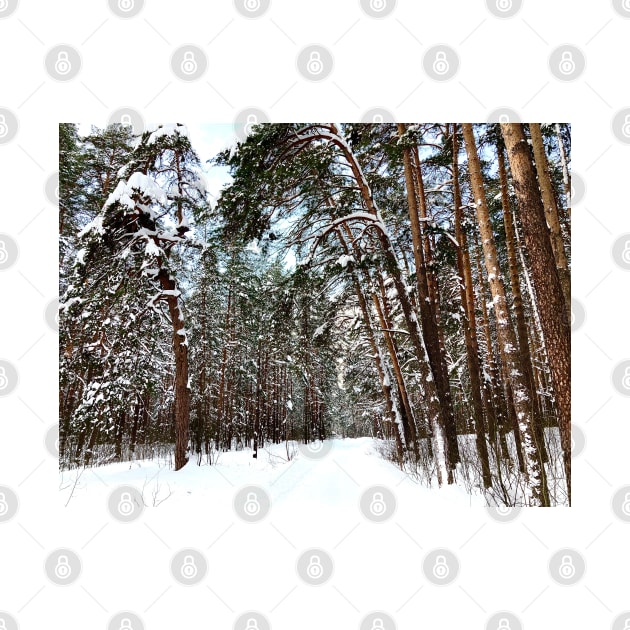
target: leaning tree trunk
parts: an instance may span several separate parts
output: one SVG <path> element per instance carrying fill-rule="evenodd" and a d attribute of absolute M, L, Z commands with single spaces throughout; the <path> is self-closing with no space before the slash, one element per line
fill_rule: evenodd
<path fill-rule="evenodd" d="M 351 275 L 357 298 L 363 317 L 366 332 L 383 392 L 386 412 L 390 422 L 396 429 L 395 434 L 398 458 L 402 467 L 404 459 L 404 451 L 408 443 L 407 437 L 410 432 L 401 413 L 401 406 L 394 398 L 391 381 L 381 349 L 378 345 L 374 329 L 375 328 L 357 272 L 351 268 Z M 341 230 L 337 230 L 337 235 L 345 253 L 349 254 L 350 250 Z M 353 234 L 347 224 L 344 229 L 350 240 Z M 354 247 L 355 255 L 359 254 Z M 399 393 L 403 393 L 399 385 Z"/>
<path fill-rule="evenodd" d="M 471 123 L 466 123 L 462 125 L 468 159 L 470 176 L 487 272 L 495 310 L 499 340 L 507 374 L 511 382 L 515 409 L 525 453 L 527 491 L 526 502 L 532 505 L 546 505 L 541 482 L 544 470 L 541 466 L 533 428 L 532 397 L 529 385 L 520 365 L 516 339 L 507 305 L 504 285 L 500 270 L 497 252 L 485 192 L 482 173 Z"/>
<path fill-rule="evenodd" d="M 505 157 L 503 145 L 497 147 L 498 166 L 501 190 L 501 196 L 506 238 L 506 245 L 509 273 L 513 299 L 513 308 L 515 317 L 517 337 L 519 342 L 519 349 L 522 367 L 529 381 L 533 397 L 534 425 L 535 433 L 543 465 L 548 459 L 544 439 L 543 419 L 540 405 L 536 394 L 537 390 L 534 378 L 533 366 L 529 344 L 516 254 L 516 239 L 509 199 L 507 174 L 505 166 Z"/>
<path fill-rule="evenodd" d="M 421 172 L 418 163 L 417 179 L 418 188 L 417 192 L 411 161 L 411 152 L 409 146 L 403 146 L 403 162 L 407 192 L 408 212 L 410 220 L 418 297 L 417 299 L 428 356 L 443 414 L 445 431 L 448 442 L 449 465 L 453 469 L 460 460 L 457 440 L 455 420 L 448 377 L 448 372 L 440 346 L 437 322 L 430 298 L 425 256 L 425 252 L 423 248 L 423 237 L 418 207 L 418 197 L 423 207 L 425 203 Z M 401 138 L 407 129 L 404 124 L 398 123 L 398 133 Z"/>
<path fill-rule="evenodd" d="M 572 203 L 571 198 L 571 180 L 566 153 L 559 123 L 555 123 L 555 127 L 563 174 L 563 184 L 567 207 L 566 212 L 569 220 L 571 216 L 571 207 Z"/>
<path fill-rule="evenodd" d="M 482 477 L 485 488 L 491 488 L 492 482 L 486 436 L 482 395 L 482 385 L 474 308 L 469 308 L 469 297 L 472 297 L 472 284 L 467 241 L 465 232 L 462 227 L 462 212 L 459 182 L 458 156 L 459 152 L 457 133 L 457 125 L 453 124 L 453 186 L 455 229 L 455 237 L 458 243 L 457 252 L 457 259 L 461 302 L 464 315 L 463 320 L 464 335 L 471 386 L 471 394 L 473 409 L 477 451 L 482 467 Z"/>
<path fill-rule="evenodd" d="M 571 292 L 569 267 L 565 251 L 560 224 L 558 208 L 554 191 L 549 172 L 549 168 L 539 123 L 530 123 L 529 125 L 536 168 L 546 219 L 550 232 L 552 249 L 564 297 L 568 315 L 570 320 L 570 300 Z"/>
<path fill-rule="evenodd" d="M 569 501 L 571 501 L 571 405 L 570 322 L 560 280 L 558 275 L 541 197 L 522 124 L 518 123 L 501 123 L 501 129 L 508 152 L 514 186 L 519 204 L 522 228 L 529 255 L 532 279 L 536 296 L 558 410 L 560 434 Z"/>

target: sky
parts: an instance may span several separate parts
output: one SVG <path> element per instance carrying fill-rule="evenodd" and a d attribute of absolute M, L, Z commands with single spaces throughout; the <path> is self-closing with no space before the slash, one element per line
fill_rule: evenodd
<path fill-rule="evenodd" d="M 233 123 L 185 123 L 188 129 L 190 140 L 200 159 L 203 171 L 206 178 L 208 190 L 215 201 L 222 187 L 230 181 L 227 169 L 207 164 L 208 160 L 212 159 L 220 151 L 233 145 L 237 138 Z M 89 135 L 93 123 L 78 123 L 79 135 Z M 99 127 L 102 125 L 94 125 Z"/>
<path fill-rule="evenodd" d="M 230 183 L 231 179 L 227 168 L 209 164 L 208 161 L 215 157 L 219 152 L 234 145 L 237 139 L 234 123 L 213 123 L 189 122 L 185 123 L 188 130 L 191 144 L 199 157 L 207 189 L 210 194 L 213 203 L 218 199 L 220 192 L 225 185 Z M 284 264 L 289 269 L 294 269 L 296 262 L 294 252 L 289 250 L 284 258 Z M 78 123 L 80 136 L 90 134 L 92 123 Z M 261 250 L 253 241 L 247 248 L 257 253 Z"/>

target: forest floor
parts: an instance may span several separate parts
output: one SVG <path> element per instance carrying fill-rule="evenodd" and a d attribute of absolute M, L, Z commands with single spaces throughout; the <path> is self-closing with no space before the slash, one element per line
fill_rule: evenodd
<path fill-rule="evenodd" d="M 371 438 L 326 440 L 318 454 L 296 444 L 270 444 L 259 451 L 257 459 L 252 458 L 252 451 L 248 449 L 217 453 L 211 466 L 204 460 L 200 467 L 194 456 L 181 471 L 174 472 L 170 459 L 160 458 L 112 464 L 80 470 L 61 471 L 60 486 L 64 504 L 80 510 L 103 509 L 110 495 L 121 485 L 131 486 L 140 491 L 146 510 L 168 506 L 172 509 L 177 504 L 196 502 L 207 505 L 209 500 L 216 509 L 233 509 L 234 496 L 240 489 L 251 485 L 262 487 L 270 498 L 273 519 L 291 520 L 291 515 L 298 515 L 301 522 L 308 512 L 319 519 L 361 516 L 359 502 L 364 492 L 374 486 L 383 486 L 394 493 L 396 503 L 415 504 L 425 511 L 451 504 L 484 506 L 483 496 L 471 496 L 462 485 L 428 488 L 412 479 L 393 463 L 382 456 L 384 444 Z"/>

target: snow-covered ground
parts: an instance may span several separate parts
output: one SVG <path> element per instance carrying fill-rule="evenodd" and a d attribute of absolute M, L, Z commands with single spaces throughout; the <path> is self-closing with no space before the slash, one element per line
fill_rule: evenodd
<path fill-rule="evenodd" d="M 271 511 L 275 518 L 289 519 L 292 513 L 302 514 L 306 511 L 322 516 L 339 517 L 359 512 L 359 500 L 363 491 L 378 484 L 392 490 L 398 503 L 410 502 L 426 509 L 438 509 L 445 504 L 484 505 L 483 497 L 471 497 L 462 486 L 429 489 L 413 480 L 379 453 L 379 442 L 371 438 L 335 439 L 324 443 L 324 449 L 331 449 L 320 459 L 313 459 L 295 444 L 289 445 L 289 460 L 286 444 L 270 445 L 259 451 L 258 459 L 253 459 L 250 449 L 220 453 L 212 467 L 204 462 L 200 467 L 194 457 L 181 471 L 174 472 L 170 462 L 160 459 L 118 463 L 79 471 L 73 470 L 60 473 L 63 503 L 82 511 L 103 505 L 111 493 L 120 485 L 132 486 L 140 490 L 146 509 L 198 502 L 231 506 L 236 492 L 243 487 L 254 485 L 264 488 L 271 500 Z"/>

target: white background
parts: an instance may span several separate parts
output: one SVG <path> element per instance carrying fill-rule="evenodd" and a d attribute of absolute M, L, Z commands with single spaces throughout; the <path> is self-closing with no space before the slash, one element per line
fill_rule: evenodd
<path fill-rule="evenodd" d="M 148 0 L 138 16 L 125 20 L 112 13 L 104 0 L 40 2 L 21 0 L 16 12 L 0 20 L 0 105 L 16 113 L 20 131 L 9 144 L 0 144 L 0 231 L 16 239 L 21 253 L 15 266 L 0 272 L 0 355 L 19 370 L 19 387 L 0 400 L 0 484 L 12 487 L 20 497 L 18 516 L 0 526 L 0 609 L 13 614 L 22 630 L 104 628 L 119 610 L 134 610 L 150 629 L 231 628 L 238 614 L 252 608 L 266 613 L 274 630 L 355 629 L 369 610 L 384 609 L 395 617 L 399 628 L 481 629 L 496 610 L 512 610 L 529 630 L 610 628 L 616 617 L 629 607 L 630 526 L 616 518 L 609 503 L 616 489 L 630 483 L 628 400 L 615 391 L 610 378 L 614 366 L 628 357 L 628 272 L 616 266 L 610 252 L 614 240 L 630 230 L 627 187 L 629 146 L 618 141 L 610 126 L 615 113 L 630 106 L 627 61 L 630 57 L 630 21 L 616 13 L 610 1 L 527 0 L 518 15 L 507 20 L 494 17 L 482 0 L 398 1 L 395 12 L 380 20 L 365 15 L 358 1 L 320 0 L 314 3 L 273 0 L 269 12 L 257 19 L 244 19 L 229 0 L 208 2 Z M 57 296 L 57 208 L 45 197 L 44 182 L 58 169 L 57 124 L 61 121 L 90 121 L 104 125 L 111 112 L 124 105 L 140 109 L 146 121 L 231 122 L 240 110 L 256 106 L 273 120 L 358 120 L 366 110 L 382 105 L 403 121 L 485 121 L 492 110 L 507 105 L 529 120 L 573 122 L 573 170 L 586 180 L 586 194 L 573 211 L 573 294 L 586 308 L 586 322 L 573 336 L 573 419 L 586 435 L 586 447 L 573 464 L 573 508 L 523 510 L 518 520 L 504 525 L 491 520 L 484 509 L 455 509 L 405 521 L 403 505 L 391 523 L 360 528 L 336 552 L 336 573 L 329 584 L 314 589 L 299 583 L 294 568 L 297 553 L 272 526 L 283 532 L 299 550 L 311 546 L 334 547 L 357 523 L 322 523 L 318 540 L 304 539 L 298 527 L 271 520 L 252 527 L 237 523 L 208 551 L 209 575 L 201 586 L 187 588 L 173 582 L 168 562 L 177 549 L 188 546 L 205 548 L 236 520 L 227 506 L 194 506 L 189 513 L 169 513 L 168 502 L 129 526 L 113 522 L 106 512 L 85 514 L 67 510 L 59 502 L 57 463 L 44 447 L 44 434 L 57 420 L 57 336 L 44 321 L 45 307 Z M 448 547 L 458 555 L 462 568 L 455 583 L 441 589 L 426 582 L 420 567 L 423 556 L 434 547 Z M 48 582 L 43 567 L 46 556 L 57 547 L 71 547 L 81 555 L 84 569 L 79 581 L 65 588 Z M 301 47 L 318 42 L 330 48 L 336 64 L 331 75 L 319 84 L 303 80 L 294 62 Z M 455 78 L 439 84 L 422 72 L 422 52 L 437 42 L 455 47 L 462 63 Z M 185 42 L 204 48 L 210 62 L 204 78 L 185 84 L 170 72 L 170 55 Z M 547 563 L 561 546 L 578 550 L 586 559 L 586 575 L 577 585 L 563 588 L 550 578 Z M 45 52 L 62 42 L 80 50 L 83 64 L 79 76 L 64 84 L 50 79 L 44 67 Z M 549 73 L 548 56 L 564 42 L 578 46 L 586 56 L 586 70 L 576 81 L 562 82 Z"/>

